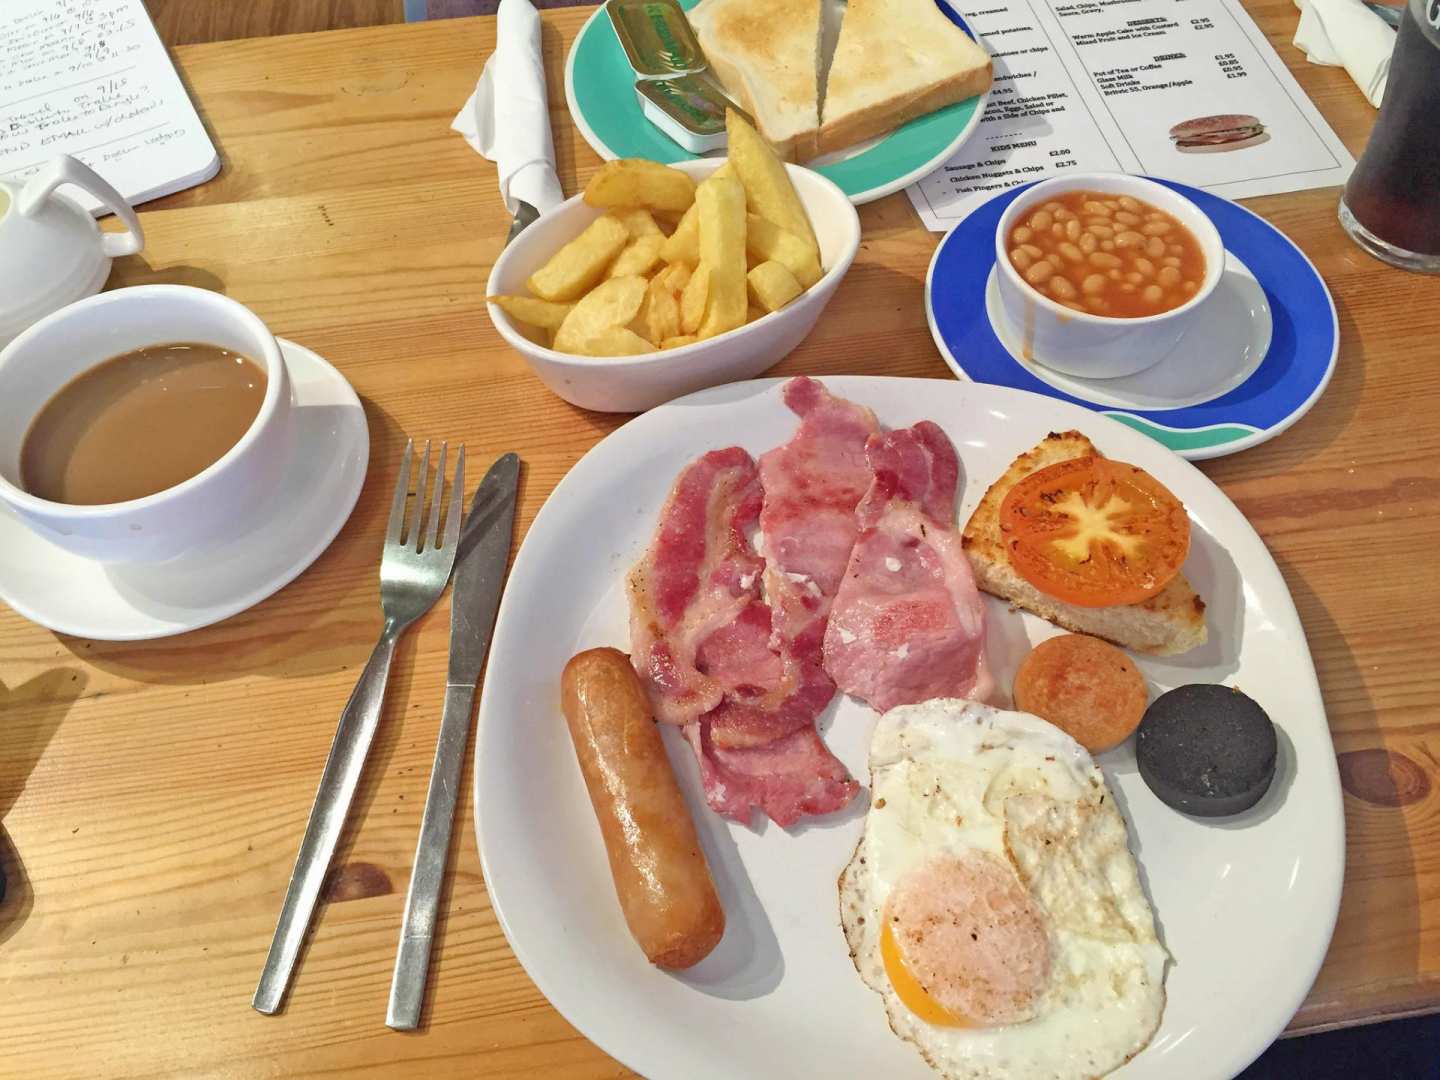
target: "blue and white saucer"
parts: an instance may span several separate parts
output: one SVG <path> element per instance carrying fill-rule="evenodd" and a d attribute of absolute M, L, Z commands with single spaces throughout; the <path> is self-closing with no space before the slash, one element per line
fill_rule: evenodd
<path fill-rule="evenodd" d="M 1308 258 L 1274 226 L 1237 204 L 1184 184 L 1157 180 L 1193 201 L 1214 223 L 1226 248 L 1226 270 L 1214 294 L 1206 301 L 1205 315 L 1162 362 L 1136 375 L 1114 379 L 1087 379 L 1064 375 L 1024 358 L 1001 316 L 994 280 L 994 231 L 1002 213 L 1029 185 L 1003 192 L 977 208 L 944 236 L 932 260 L 926 282 L 926 307 L 931 332 L 948 365 L 963 379 L 1024 389 L 1088 407 L 1142 431 L 1191 460 L 1223 456 L 1262 443 L 1285 430 L 1309 410 L 1328 384 L 1338 353 L 1338 320 L 1329 290 Z"/>

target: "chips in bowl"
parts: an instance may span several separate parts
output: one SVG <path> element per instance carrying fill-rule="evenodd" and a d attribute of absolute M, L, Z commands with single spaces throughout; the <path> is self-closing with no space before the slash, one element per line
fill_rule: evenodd
<path fill-rule="evenodd" d="M 654 162 L 634 159 L 609 161 L 590 179 L 583 196 L 586 205 L 605 210 L 528 277 L 529 295 L 493 295 L 486 298 L 528 328 L 528 339 L 563 353 L 597 358 L 642 355 L 713 338 L 782 309 L 823 276 L 819 245 L 801 199 L 784 165 L 765 141 L 737 113 L 728 116 L 731 160 L 699 182 L 682 170 Z M 656 218 L 676 220 L 668 234 Z"/>

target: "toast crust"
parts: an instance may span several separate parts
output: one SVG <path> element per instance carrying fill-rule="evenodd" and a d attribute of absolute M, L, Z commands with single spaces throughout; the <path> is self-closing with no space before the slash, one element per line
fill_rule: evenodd
<path fill-rule="evenodd" d="M 1058 462 L 1091 455 L 1103 456 L 1083 433 L 1072 431 L 1050 434 L 1033 448 L 1019 455 L 984 495 L 962 533 L 962 543 L 974 570 L 979 588 L 1073 632 L 1089 634 L 1141 653 L 1173 656 L 1204 644 L 1208 637 L 1204 614 L 1205 605 L 1182 571 L 1159 593 L 1140 603 L 1098 608 L 1073 606 L 1042 593 L 1014 570 L 1004 546 L 999 519 L 1000 507 L 1012 487 L 1027 475 Z"/>
<path fill-rule="evenodd" d="M 889 132 L 914 119 L 959 101 L 977 96 L 990 88 L 993 76 L 991 63 L 987 61 L 984 68 L 963 72 L 916 95 L 899 94 L 872 104 L 834 121 L 822 123 L 818 138 L 819 153 L 829 153 Z"/>

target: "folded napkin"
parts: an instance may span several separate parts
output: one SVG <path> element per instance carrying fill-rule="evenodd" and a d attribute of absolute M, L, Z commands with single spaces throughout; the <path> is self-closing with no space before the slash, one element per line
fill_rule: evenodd
<path fill-rule="evenodd" d="M 529 203 L 543 214 L 565 199 L 555 169 L 553 140 L 550 126 L 541 45 L 541 24 L 537 11 L 528 0 L 501 0 L 497 15 L 497 46 L 487 60 L 474 92 L 451 124 L 453 130 L 459 131 L 476 151 L 497 164 L 499 188 L 508 212 L 515 213 L 519 199 Z"/>
<path fill-rule="evenodd" d="M 1309 62 L 1332 66 L 1343 66 L 1370 103 L 1379 108 L 1386 84 L 1396 32 L 1359 0 L 1293 0 L 1302 14 L 1292 42 L 1305 53 Z"/>

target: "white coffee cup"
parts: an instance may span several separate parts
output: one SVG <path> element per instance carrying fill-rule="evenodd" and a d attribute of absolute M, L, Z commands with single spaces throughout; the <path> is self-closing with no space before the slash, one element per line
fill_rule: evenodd
<path fill-rule="evenodd" d="M 113 258 L 140 252 L 144 242 L 140 221 L 121 195 L 92 170 L 74 158 L 58 154 L 23 183 L 0 179 L 0 347 L 41 318 L 79 299 L 97 293 L 107 281 Z M 89 212 L 58 189 L 74 185 L 98 201 L 126 227 L 124 232 L 102 232 Z"/>
<path fill-rule="evenodd" d="M 1225 255 L 1222 242 L 1212 222 L 1194 203 L 1162 184 L 1140 177 L 1116 173 L 1070 174 L 1040 182 L 1019 195 L 1002 214 L 995 233 L 996 281 L 1007 332 L 1025 353 L 1025 358 L 1066 374 L 1091 378 L 1114 378 L 1138 373 L 1161 361 L 1199 319 L 1202 307 L 1222 277 Z M 1009 258 L 1008 241 L 1013 229 L 1055 196 L 1078 189 L 1133 197 L 1173 216 L 1190 231 L 1200 245 L 1206 261 L 1205 276 L 1190 299 L 1178 307 L 1156 315 L 1132 318 L 1108 317 L 1070 309 L 1025 282 Z"/>
<path fill-rule="evenodd" d="M 180 285 L 148 285 L 106 292 L 77 302 L 39 321 L 0 350 L 0 498 L 29 526 L 56 545 L 83 556 L 107 563 L 160 562 L 244 533 L 255 508 L 273 488 L 289 449 L 291 388 L 281 349 L 262 321 L 248 309 L 218 293 Z M 251 358 L 267 375 L 266 391 L 255 419 L 237 443 L 209 467 L 173 487 L 142 498 L 112 504 L 70 505 L 38 498 L 20 487 L 20 455 L 26 431 L 45 404 L 73 378 L 111 358 L 143 347 L 176 342 L 204 342 Z"/>

